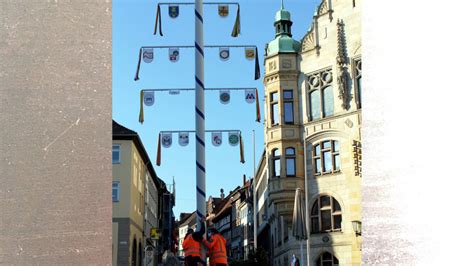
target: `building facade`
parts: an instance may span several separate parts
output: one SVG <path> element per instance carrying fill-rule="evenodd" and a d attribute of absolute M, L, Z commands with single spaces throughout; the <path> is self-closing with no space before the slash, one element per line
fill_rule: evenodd
<path fill-rule="evenodd" d="M 359 228 L 361 217 L 361 146 L 360 142 L 362 73 L 361 65 L 360 10 L 360 0 L 323 0 L 316 9 L 309 29 L 300 41 L 294 39 L 291 32 L 292 27 L 291 14 L 282 6 L 275 16 L 275 39 L 268 43 L 265 50 L 265 74 L 264 78 L 265 92 L 265 150 L 259 165 L 257 177 L 257 189 L 259 233 L 258 239 L 266 239 L 270 244 L 268 248 L 272 265 L 288 265 L 292 254 L 300 255 L 299 242 L 293 237 L 291 232 L 295 193 L 297 188 L 305 189 L 305 176 L 308 182 L 307 196 L 309 219 L 308 224 L 311 254 L 309 265 L 357 265 L 361 263 Z"/>
<path fill-rule="evenodd" d="M 192 212 L 194 213 L 184 213 L 180 214 L 180 220 L 178 223 L 179 237 L 178 235 L 179 241 L 177 256 L 185 256 L 184 251 L 182 245 L 186 236 L 188 229 L 193 229 L 195 232 L 197 227 L 196 218 L 196 211 Z"/>
<path fill-rule="evenodd" d="M 144 221 L 145 206 L 144 202 L 145 178 L 147 171 L 152 172 L 153 170 L 147 167 L 149 160 L 147 155 L 137 133 L 126 128 L 113 121 L 113 145 L 112 149 L 113 169 L 112 199 L 113 201 L 113 265 L 140 265 L 143 258 L 143 251 L 144 239 L 143 235 L 145 226 Z"/>
<path fill-rule="evenodd" d="M 113 265 L 155 265 L 160 261 L 163 250 L 172 238 L 172 223 L 174 219 L 172 208 L 174 204 L 174 194 L 169 192 L 166 185 L 157 175 L 142 143 L 137 133 L 113 121 L 113 137 L 112 150 L 113 172 L 112 194 L 113 208 Z M 152 257 L 145 257 L 145 246 L 152 250 Z M 152 229 L 155 229 L 152 236 Z"/>

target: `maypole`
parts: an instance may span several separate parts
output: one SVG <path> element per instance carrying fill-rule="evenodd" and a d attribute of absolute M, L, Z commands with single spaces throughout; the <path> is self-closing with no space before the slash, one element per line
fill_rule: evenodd
<path fill-rule="evenodd" d="M 206 214 L 206 192 L 205 149 L 205 118 L 204 71 L 204 45 L 203 22 L 203 4 L 202 0 L 195 0 L 195 108 L 196 152 L 196 199 L 197 221 L 197 230 L 201 230 L 201 221 Z M 203 248 L 201 251 L 201 259 L 206 262 L 206 255 Z"/>

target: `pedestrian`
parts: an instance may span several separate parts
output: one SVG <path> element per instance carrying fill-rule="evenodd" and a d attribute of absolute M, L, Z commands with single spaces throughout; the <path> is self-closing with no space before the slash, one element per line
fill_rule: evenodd
<path fill-rule="evenodd" d="M 196 241 L 193 237 L 194 230 L 192 229 L 188 229 L 187 233 L 183 242 L 182 245 L 185 255 L 185 265 L 188 266 L 197 266 L 200 260 L 200 242 Z"/>
<path fill-rule="evenodd" d="M 209 250 L 209 256 L 210 266 L 226 266 L 227 264 L 226 239 L 225 241 L 225 239 L 219 232 L 216 228 L 213 227 L 209 229 L 211 235 L 208 242 L 205 238 L 203 241 L 205 245 Z"/>
<path fill-rule="evenodd" d="M 295 254 L 292 255 L 292 259 L 290 265 L 291 266 L 300 266 L 299 260 L 295 255 Z"/>

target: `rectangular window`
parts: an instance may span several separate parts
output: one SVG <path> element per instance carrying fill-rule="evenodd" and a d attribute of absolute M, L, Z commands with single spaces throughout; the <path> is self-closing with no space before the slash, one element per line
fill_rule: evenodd
<path fill-rule="evenodd" d="M 294 176 L 296 175 L 295 168 L 295 158 L 287 158 L 286 161 L 286 175 L 289 176 Z"/>
<path fill-rule="evenodd" d="M 330 116 L 333 115 L 334 111 L 334 106 L 333 91 L 332 86 L 327 86 L 323 91 L 323 111 L 324 117 Z"/>
<path fill-rule="evenodd" d="M 293 106 L 293 102 L 285 102 L 284 105 L 284 120 L 286 124 L 292 124 L 294 123 Z"/>
<path fill-rule="evenodd" d="M 320 96 L 321 98 L 319 89 L 314 91 L 310 93 L 310 100 L 311 116 L 311 120 L 315 120 L 321 118 L 321 107 L 320 100 L 321 102 Z"/>
<path fill-rule="evenodd" d="M 280 177 L 280 159 L 274 159 L 274 176 L 276 177 Z"/>
<path fill-rule="evenodd" d="M 315 170 L 316 174 L 321 174 L 322 171 L 321 166 L 321 158 L 320 160 L 319 158 L 315 160 L 315 164 L 316 168 Z"/>
<path fill-rule="evenodd" d="M 117 182 L 114 181 L 112 184 L 112 201 L 115 202 L 119 202 L 120 194 L 120 184 L 117 180 Z"/>
<path fill-rule="evenodd" d="M 362 106 L 361 97 L 361 85 L 362 87 L 361 80 L 362 80 L 361 77 L 358 77 L 356 81 L 357 91 L 356 89 L 357 93 L 357 103 L 359 110 Z"/>
<path fill-rule="evenodd" d="M 284 122 L 287 124 L 294 124 L 293 95 L 293 91 L 291 90 L 285 90 L 283 91 L 284 109 Z"/>
<path fill-rule="evenodd" d="M 275 92 L 270 94 L 270 98 L 271 114 L 271 124 L 274 125 L 278 125 L 280 122 L 279 117 L 278 96 L 278 92 Z"/>
<path fill-rule="evenodd" d="M 117 164 L 120 163 L 121 159 L 120 149 L 120 145 L 116 144 L 113 144 L 112 151 L 112 160 L 113 164 Z"/>
<path fill-rule="evenodd" d="M 272 105 L 272 125 L 278 125 L 279 123 L 279 110 L 277 102 L 276 104 L 272 104 L 271 107 Z"/>
<path fill-rule="evenodd" d="M 331 172 L 332 170 L 332 163 L 331 152 L 329 151 L 325 151 L 327 152 L 323 152 L 324 166 L 324 172 Z"/>

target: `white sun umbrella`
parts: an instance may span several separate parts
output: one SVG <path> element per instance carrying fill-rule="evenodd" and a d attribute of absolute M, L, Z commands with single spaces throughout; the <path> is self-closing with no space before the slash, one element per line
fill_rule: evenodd
<path fill-rule="evenodd" d="M 307 239 L 306 223 L 305 216 L 305 210 L 302 190 L 299 188 L 297 188 L 295 194 L 295 200 L 293 213 L 292 226 L 292 233 L 295 238 L 300 241 L 300 250 L 301 254 L 300 257 L 302 262 L 304 261 L 303 250 L 303 241 Z M 306 265 L 303 262 L 302 265 Z"/>

